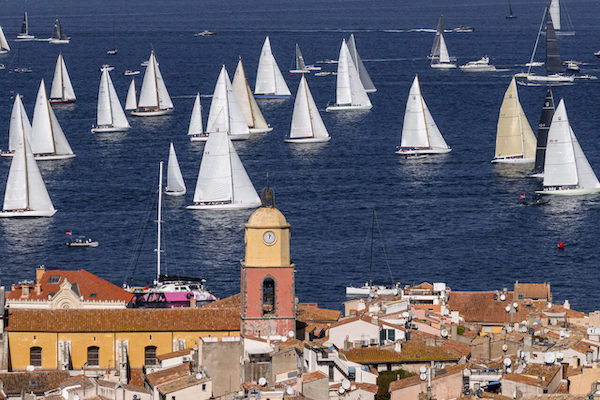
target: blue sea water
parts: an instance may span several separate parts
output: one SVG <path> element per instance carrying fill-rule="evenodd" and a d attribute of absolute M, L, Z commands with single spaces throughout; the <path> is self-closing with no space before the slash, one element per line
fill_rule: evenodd
<path fill-rule="evenodd" d="M 51 268 L 88 270 L 120 285 L 132 272 L 137 283 L 151 282 L 155 273 L 153 206 L 159 161 L 167 159 L 169 138 L 174 141 L 188 190 L 186 197 L 164 199 L 167 238 L 165 266 L 169 272 L 204 276 L 214 293 L 222 297 L 239 292 L 239 262 L 244 256 L 243 228 L 251 212 L 192 212 L 183 207 L 190 204 L 204 145 L 189 142 L 186 132 L 195 93 L 211 94 L 222 63 L 232 75 L 241 55 L 252 87 L 264 35 L 270 35 L 274 54 L 293 94 L 300 78 L 284 73 L 292 65 L 295 43 L 299 44 L 307 62 L 337 57 L 341 40 L 355 32 L 358 50 L 378 90 L 371 98 L 374 107 L 370 112 L 321 113 L 333 139 L 325 145 L 295 146 L 282 142 L 289 131 L 293 101 L 259 101 L 266 119 L 275 129 L 234 145 L 258 191 L 266 184 L 266 173 L 276 193 L 276 204 L 292 226 L 292 257 L 296 265 L 296 291 L 300 299 L 339 309 L 346 285 L 364 283 L 369 274 L 369 236 L 372 209 L 376 208 L 380 230 L 375 233 L 373 274 L 376 281 L 411 283 L 442 280 L 458 291 L 508 288 L 515 282 L 551 282 L 555 300 L 568 299 L 574 308 L 586 311 L 598 309 L 598 242 L 600 215 L 600 198 L 553 199 L 544 207 L 524 207 L 518 198 L 523 192 L 531 197 L 540 182 L 527 177 L 528 168 L 492 165 L 498 111 L 511 75 L 522 70 L 529 59 L 543 11 L 545 1 L 512 1 L 517 20 L 506 20 L 507 6 L 503 1 L 480 0 L 411 2 L 342 0 L 293 2 L 289 0 L 119 1 L 41 0 L 27 3 L 31 33 L 48 38 L 56 15 L 72 40 L 69 45 L 54 46 L 44 42 L 14 42 L 26 3 L 4 0 L 0 22 L 14 51 L 0 59 L 6 65 L 32 67 L 32 74 L 13 74 L 0 69 L 0 147 L 6 146 L 13 91 L 21 93 L 30 118 L 40 79 L 45 77 L 48 91 L 58 52 L 63 51 L 77 97 L 77 104 L 54 109 L 77 158 L 39 164 L 57 212 L 51 219 L 0 220 L 0 264 L 3 285 L 34 277 L 34 268 L 42 263 Z M 130 120 L 132 128 L 127 134 L 92 135 L 89 130 L 94 121 L 101 64 L 115 65 L 112 78 L 123 103 L 130 79 L 121 72 L 137 68 L 154 48 L 176 111 L 168 117 Z M 445 156 L 408 161 L 393 154 L 399 142 L 407 93 L 415 74 L 419 74 L 423 95 L 452 152 Z M 600 146 L 599 81 L 584 81 L 554 89 L 555 99 L 564 98 L 572 126 L 592 166 L 600 173 Z M 600 62 L 592 54 L 600 48 L 597 41 L 599 1 L 571 0 L 566 4 L 577 34 L 558 39 L 563 59 L 583 60 L 583 72 L 600 76 Z M 431 70 L 427 61 L 434 33 L 409 31 L 420 28 L 434 29 L 442 12 L 447 27 L 475 26 L 475 33 L 447 33 L 447 45 L 460 64 L 489 55 L 493 64 L 509 71 L 476 75 Z M 539 87 L 519 87 L 521 102 L 532 127 L 536 127 L 546 89 Z M 309 77 L 309 85 L 320 109 L 335 98 L 335 77 Z M 69 249 L 64 244 L 66 230 L 99 240 L 99 248 Z M 3 194 L 10 161 L 0 160 L 0 190 Z M 147 225 L 141 252 L 135 252 L 143 224 Z M 207 29 L 218 32 L 214 37 L 196 37 L 192 34 Z M 205 122 L 211 99 L 203 98 Z M 565 251 L 556 250 L 558 241 L 566 242 Z M 105 55 L 114 46 L 119 55 Z"/>

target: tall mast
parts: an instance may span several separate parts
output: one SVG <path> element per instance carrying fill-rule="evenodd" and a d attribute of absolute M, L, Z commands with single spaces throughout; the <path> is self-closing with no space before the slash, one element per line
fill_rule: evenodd
<path fill-rule="evenodd" d="M 162 190 L 163 168 L 163 161 L 161 161 L 159 165 L 159 180 L 158 189 L 157 224 L 157 245 L 156 249 L 157 255 L 157 276 L 156 283 L 158 284 L 160 278 L 161 270 L 161 228 L 162 204 Z"/>

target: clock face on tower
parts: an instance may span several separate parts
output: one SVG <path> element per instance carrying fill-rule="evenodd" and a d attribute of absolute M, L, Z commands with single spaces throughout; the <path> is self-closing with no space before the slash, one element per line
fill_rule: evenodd
<path fill-rule="evenodd" d="M 274 244 L 276 240 L 276 236 L 274 232 L 270 231 L 266 231 L 263 236 L 263 241 L 264 239 L 265 244 L 270 245 Z"/>

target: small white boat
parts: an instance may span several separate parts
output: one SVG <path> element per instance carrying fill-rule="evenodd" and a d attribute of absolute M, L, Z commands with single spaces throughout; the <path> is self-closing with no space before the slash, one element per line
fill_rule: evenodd
<path fill-rule="evenodd" d="M 418 76 L 415 76 L 409 92 L 405 110 L 404 121 L 402 132 L 401 145 L 397 147 L 396 154 L 406 156 L 430 154 L 444 154 L 450 152 L 451 148 L 447 145 L 429 110 L 425 101 L 422 96 L 419 83 Z"/>
<path fill-rule="evenodd" d="M 194 36 L 213 36 L 217 33 L 211 31 L 205 30 L 201 32 L 199 32 L 194 34 Z"/>
<path fill-rule="evenodd" d="M 117 95 L 110 76 L 108 68 L 103 68 L 98 93 L 97 116 L 97 124 L 91 128 L 91 133 L 99 133 L 120 132 L 130 130 L 130 125 L 124 112 Z"/>
<path fill-rule="evenodd" d="M 456 64 L 451 61 L 453 61 L 448 52 L 444 37 L 443 18 L 443 14 L 439 20 L 431 52 L 429 57 L 431 61 L 430 67 L 437 69 L 451 69 L 456 68 Z"/>
<path fill-rule="evenodd" d="M 459 67 L 462 72 L 492 72 L 496 71 L 495 66 L 489 64 L 489 57 L 485 56 L 479 60 L 475 61 L 471 61 Z"/>
<path fill-rule="evenodd" d="M 340 50 L 337 73 L 336 90 L 336 103 L 326 107 L 326 112 L 334 111 L 357 110 L 368 110 L 373 107 L 361 81 L 358 70 L 355 66 L 345 40 L 343 40 Z"/>
<path fill-rule="evenodd" d="M 454 28 L 453 27 L 452 32 L 463 33 L 467 33 L 476 31 L 475 30 L 475 28 L 470 26 L 459 26 L 461 27 Z"/>
<path fill-rule="evenodd" d="M 272 53 L 269 37 L 267 36 L 262 48 L 257 71 L 254 94 L 256 98 L 272 99 L 287 98 L 291 97 L 291 94 L 282 74 Z"/>
<path fill-rule="evenodd" d="M 303 75 L 299 84 L 294 105 L 290 132 L 290 136 L 284 140 L 288 143 L 311 143 L 326 142 L 331 139 L 320 115 L 307 83 L 305 76 Z"/>
<path fill-rule="evenodd" d="M 11 114 L 9 130 L 9 139 L 8 150 L 0 152 L 0 155 L 4 157 L 9 157 L 13 156 L 20 143 L 23 139 L 21 138 L 26 137 L 29 141 L 31 138 L 31 125 L 21 99 L 21 95 L 17 94 L 16 93 Z"/>
<path fill-rule="evenodd" d="M 71 248 L 80 247 L 98 247 L 99 243 L 100 242 L 94 241 L 90 238 L 86 238 L 88 239 L 79 239 L 69 240 L 69 241 L 65 243 L 67 247 L 73 247 Z"/>
<path fill-rule="evenodd" d="M 118 54 L 118 50 L 115 48 L 116 49 L 111 49 L 107 50 L 106 54 L 109 55 L 116 55 Z"/>
<path fill-rule="evenodd" d="M 35 39 L 34 35 L 29 34 L 28 21 L 28 16 L 27 12 L 24 12 L 24 18 L 22 24 L 21 31 L 17 36 L 17 41 L 31 41 Z"/>
<path fill-rule="evenodd" d="M 43 179 L 36 162 L 27 137 L 24 130 L 21 138 L 19 138 L 10 167 L 6 187 L 3 208 L 0 214 L 0 218 L 37 217 L 49 217 L 55 214 L 56 210 L 53 205 L 46 188 Z"/>
<path fill-rule="evenodd" d="M 112 71 L 116 68 L 115 67 L 108 64 L 103 64 L 99 69 L 100 72 L 104 71 L 102 70 Z"/>
<path fill-rule="evenodd" d="M 66 44 L 70 43 L 70 37 L 66 36 L 66 35 L 63 30 L 62 25 L 59 19 L 57 17 L 54 25 L 52 37 L 48 40 L 52 44 Z"/>
<path fill-rule="evenodd" d="M 313 75 L 317 76 L 325 76 L 332 75 L 332 72 L 328 71 L 320 71 L 322 72 L 318 72 Z"/>
<path fill-rule="evenodd" d="M 580 70 L 580 66 L 582 63 L 581 61 L 571 60 L 567 60 L 563 62 L 567 67 L 567 72 L 574 73 L 578 73 Z"/>
<path fill-rule="evenodd" d="M 206 141 L 205 134 L 203 129 L 202 116 L 202 107 L 199 93 L 197 93 L 194 103 L 191 115 L 187 134 L 190 138 L 190 141 Z"/>
<path fill-rule="evenodd" d="M 71 82 L 64 59 L 61 52 L 57 58 L 51 90 L 49 102 L 53 104 L 67 104 L 76 102 L 76 97 Z"/>
<path fill-rule="evenodd" d="M 581 148 L 569 122 L 564 102 L 562 98 L 554 114 L 548 135 L 548 140 L 545 157 L 543 190 L 535 192 L 547 195 L 580 195 L 600 193 L 600 183 Z"/>
<path fill-rule="evenodd" d="M 244 68 L 240 56 L 232 84 L 232 89 L 248 126 L 250 133 L 263 133 L 272 131 L 273 129 L 266 121 L 247 82 Z"/>
<path fill-rule="evenodd" d="M 6 54 L 11 50 L 3 31 L 2 27 L 0 25 L 0 54 Z"/>
<path fill-rule="evenodd" d="M 537 67 L 544 66 L 544 62 L 539 62 L 533 61 L 525 64 L 525 66 L 530 67 Z"/>
<path fill-rule="evenodd" d="M 230 139 L 227 131 L 221 131 L 217 130 L 210 133 L 204 149 L 193 200 L 194 204 L 185 208 L 193 210 L 233 210 L 258 208 L 262 203 Z M 222 108 L 218 118 L 224 121 L 218 125 L 224 125 L 225 116 Z"/>
<path fill-rule="evenodd" d="M 522 164 L 535 163 L 536 143 L 536 138 L 525 115 L 520 103 L 515 78 L 513 77 L 505 93 L 498 117 L 495 156 L 491 163 Z"/>
<path fill-rule="evenodd" d="M 359 73 L 359 76 L 364 88 L 366 93 L 373 93 L 377 91 L 364 65 L 362 60 L 359 55 L 356 46 L 355 39 L 353 34 L 351 34 L 348 40 L 347 44 L 349 52 L 353 62 Z"/>
<path fill-rule="evenodd" d="M 130 76 L 139 75 L 140 73 L 140 71 L 134 70 L 127 70 L 122 73 L 126 76 Z"/>
<path fill-rule="evenodd" d="M 173 112 L 174 107 L 168 92 L 161 73 L 153 50 L 152 50 L 144 76 L 136 109 L 131 111 L 131 115 L 141 117 L 162 116 Z"/>
<path fill-rule="evenodd" d="M 166 195 L 175 196 L 180 196 L 185 195 L 186 191 L 185 183 L 183 178 L 175 151 L 174 146 L 171 140 L 170 146 L 168 162 L 167 169 L 167 184 L 164 190 Z"/>

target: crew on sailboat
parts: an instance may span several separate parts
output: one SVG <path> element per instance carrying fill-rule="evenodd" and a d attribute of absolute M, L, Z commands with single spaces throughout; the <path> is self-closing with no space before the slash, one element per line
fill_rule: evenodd
<path fill-rule="evenodd" d="M 154 50 L 152 50 L 144 76 L 138 102 L 135 110 L 131 111 L 131 115 L 143 117 L 158 116 L 169 114 L 173 111 L 174 107 L 166 87 L 155 56 Z"/>

